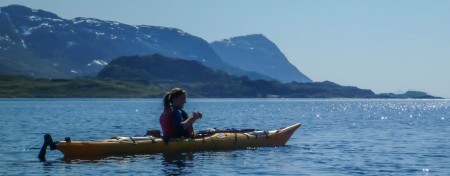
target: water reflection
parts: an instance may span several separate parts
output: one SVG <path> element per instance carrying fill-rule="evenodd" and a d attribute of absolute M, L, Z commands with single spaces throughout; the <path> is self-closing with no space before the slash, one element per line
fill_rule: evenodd
<path fill-rule="evenodd" d="M 165 153 L 163 154 L 162 155 L 162 165 L 164 166 L 162 169 L 163 173 L 167 175 L 182 175 L 191 174 L 192 172 L 193 163 L 194 157 L 193 153 Z"/>

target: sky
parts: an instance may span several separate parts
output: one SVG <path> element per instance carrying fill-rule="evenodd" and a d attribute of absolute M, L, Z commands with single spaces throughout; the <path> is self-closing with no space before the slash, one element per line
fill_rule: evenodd
<path fill-rule="evenodd" d="M 354 86 L 364 89 L 370 89 L 377 93 L 403 93 L 409 90 L 423 91 L 434 96 L 450 98 L 450 0 L 347 0 L 219 0 L 98 0 L 42 0 L 36 1 L 24 0 L 0 0 L 0 6 L 19 4 L 32 8 L 49 11 L 63 18 L 88 17 L 119 22 L 132 25 L 145 25 L 173 27 L 202 38 L 209 42 L 252 34 L 263 34 L 277 45 L 293 65 L 314 81 L 330 81 L 346 86 Z"/>

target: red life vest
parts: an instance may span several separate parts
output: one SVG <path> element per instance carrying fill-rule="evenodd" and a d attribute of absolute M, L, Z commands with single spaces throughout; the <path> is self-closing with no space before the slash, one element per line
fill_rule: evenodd
<path fill-rule="evenodd" d="M 176 131 L 174 127 L 174 123 L 173 119 L 172 110 L 171 108 L 165 108 L 163 113 L 161 114 L 160 118 L 160 122 L 164 138 L 165 137 L 171 137 L 176 135 Z"/>
<path fill-rule="evenodd" d="M 174 119 L 173 115 L 172 108 L 165 108 L 164 112 L 161 114 L 160 118 L 160 122 L 163 134 L 164 137 L 168 138 L 185 136 L 188 137 L 192 136 L 194 133 L 193 127 L 192 125 L 187 128 L 187 129 L 183 131 L 183 134 L 178 134 L 177 129 L 175 129 Z M 187 114 L 183 114 L 183 121 L 187 119 L 188 118 Z M 184 110 L 183 113 L 185 113 Z"/>

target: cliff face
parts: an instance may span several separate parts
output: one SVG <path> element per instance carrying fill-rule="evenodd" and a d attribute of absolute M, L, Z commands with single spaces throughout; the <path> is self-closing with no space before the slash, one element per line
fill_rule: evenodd
<path fill-rule="evenodd" d="M 211 46 L 222 59 L 225 62 L 245 70 L 257 72 L 283 82 L 290 82 L 294 81 L 303 83 L 307 82 L 311 82 L 313 81 L 299 71 L 296 67 L 292 65 L 276 45 L 264 36 L 259 34 L 252 35 L 237 37 L 211 43 Z"/>

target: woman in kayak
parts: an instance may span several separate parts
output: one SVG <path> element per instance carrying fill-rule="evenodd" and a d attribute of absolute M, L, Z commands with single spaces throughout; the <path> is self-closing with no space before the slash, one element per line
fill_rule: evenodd
<path fill-rule="evenodd" d="M 175 88 L 168 92 L 163 97 L 164 111 L 160 117 L 160 123 L 162 128 L 163 134 L 164 139 L 167 140 L 171 138 L 190 137 L 192 136 L 194 131 L 193 126 L 196 120 L 202 117 L 202 112 L 193 112 L 191 117 L 183 109 L 186 102 L 186 95 L 187 97 L 186 91 L 180 88 Z"/>

